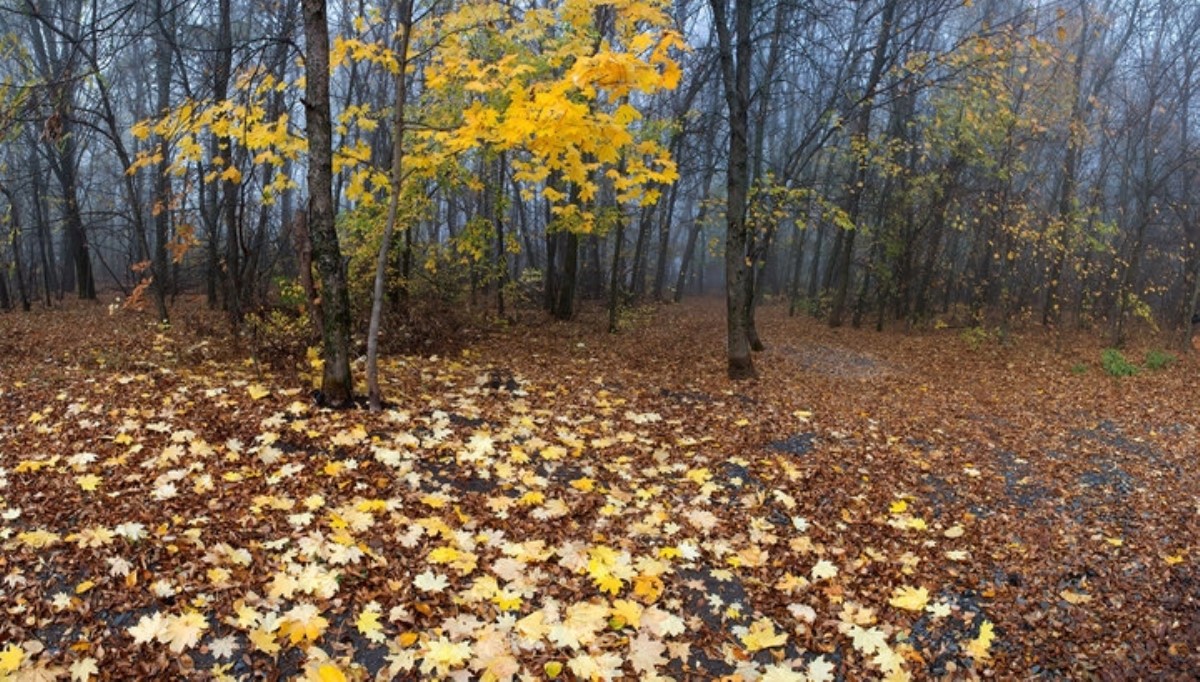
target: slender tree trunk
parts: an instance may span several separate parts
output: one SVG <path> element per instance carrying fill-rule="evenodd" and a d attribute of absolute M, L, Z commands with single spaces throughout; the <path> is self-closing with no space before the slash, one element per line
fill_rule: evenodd
<path fill-rule="evenodd" d="M 496 237 L 496 247 L 497 287 L 496 294 L 497 314 L 499 318 L 504 318 L 506 314 L 505 297 L 505 290 L 509 282 L 509 273 L 504 214 L 503 213 L 505 178 L 507 174 L 506 165 L 506 155 L 502 150 L 496 160 L 496 177 L 490 209 Z"/>
<path fill-rule="evenodd" d="M 306 53 L 305 69 L 306 75 L 305 95 L 306 131 L 309 143 L 309 164 L 307 177 L 310 200 L 310 231 L 314 255 L 321 282 L 321 298 L 323 313 L 323 349 L 324 365 L 321 391 L 325 401 L 332 406 L 343 407 L 351 404 L 353 387 L 350 371 L 350 312 L 347 285 L 334 220 L 335 216 L 332 192 L 332 135 L 329 84 L 329 39 L 325 0 L 303 0 Z"/>
<path fill-rule="evenodd" d="M 166 298 L 168 279 L 168 265 L 167 246 L 171 199 L 171 184 L 169 172 L 170 159 L 167 141 L 164 137 L 160 144 L 161 159 L 156 170 L 154 215 L 155 219 L 155 240 L 152 263 L 152 289 L 158 320 L 165 324 L 169 320 Z M 167 5 L 168 0 L 156 0 L 155 11 L 158 28 L 155 38 L 155 69 L 157 96 L 157 114 L 162 115 L 170 105 L 172 58 L 171 41 L 174 35 L 174 12 Z M 134 206 L 133 210 L 140 214 L 140 207 Z"/>
<path fill-rule="evenodd" d="M 31 305 L 25 281 L 25 272 L 22 262 L 21 228 L 18 208 L 13 195 L 6 185 L 0 185 L 0 191 L 8 201 L 9 207 L 10 229 L 10 244 L 13 254 L 13 259 L 15 270 L 15 280 L 17 291 L 21 301 L 22 309 L 26 312 L 30 311 Z M 12 303 L 8 303 L 5 307 L 10 307 Z M 6 291 L 5 299 L 9 298 Z"/>
<path fill-rule="evenodd" d="M 623 215 L 619 215 L 617 219 L 614 237 L 614 246 L 610 277 L 608 312 L 608 332 L 614 335 L 618 330 L 618 322 L 621 294 L 621 285 L 622 247 L 625 236 L 625 221 Z"/>
<path fill-rule="evenodd" d="M 13 308 L 7 282 L 7 268 L 0 265 L 0 310 L 9 311 Z"/>
<path fill-rule="evenodd" d="M 404 135 L 406 131 L 407 77 L 408 48 L 412 25 L 412 0 L 400 0 L 399 37 L 395 52 L 399 61 L 395 79 L 396 90 L 393 117 L 393 138 L 391 172 L 391 194 L 389 200 L 387 217 L 377 256 L 373 288 L 372 304 L 367 342 L 367 377 L 369 409 L 377 412 L 383 407 L 378 376 L 378 337 L 380 332 L 388 258 L 392 236 L 396 228 L 400 200 L 403 188 Z M 411 226 L 406 226 L 406 231 L 411 231 Z"/>
<path fill-rule="evenodd" d="M 788 291 L 789 297 L 789 317 L 794 316 L 799 305 L 801 278 L 804 250 L 804 242 L 810 230 L 801 228 L 797 222 L 794 226 L 793 247 L 791 256 L 792 268 Z"/>
<path fill-rule="evenodd" d="M 32 146 L 29 153 L 29 164 L 32 176 L 33 195 L 32 201 L 37 232 L 36 235 L 40 257 L 45 296 L 45 307 L 52 307 L 52 291 L 57 288 L 55 271 L 56 267 L 49 224 L 47 217 L 48 210 L 45 204 L 45 194 L 39 152 Z"/>
<path fill-rule="evenodd" d="M 546 232 L 545 236 L 546 254 L 546 262 L 544 270 L 544 279 L 543 304 L 546 311 L 551 313 L 555 312 L 558 295 L 557 256 L 557 248 L 560 240 L 559 234 L 551 231 L 551 224 L 550 205 L 548 199 L 545 203 L 546 209 Z"/>
<path fill-rule="evenodd" d="M 308 229 L 308 209 L 297 213 L 294 220 L 293 229 L 293 243 L 296 254 L 298 276 L 301 286 L 304 291 L 308 302 L 310 322 L 316 338 L 324 338 L 323 312 L 319 295 L 313 277 L 313 260 L 311 236 Z"/>
<path fill-rule="evenodd" d="M 699 199 L 699 207 L 691 222 L 682 256 L 681 264 L 672 298 L 675 303 L 681 302 L 688 277 L 691 273 L 691 264 L 695 258 L 697 243 L 707 216 L 708 207 L 707 200 L 710 194 L 715 168 L 711 165 L 704 171 Z M 703 249 L 705 245 L 701 244 L 699 248 Z"/>
<path fill-rule="evenodd" d="M 60 141 L 47 140 L 56 152 L 50 157 L 62 191 L 65 222 L 63 285 L 75 287 L 78 298 L 85 300 L 94 300 L 96 296 L 89 246 L 78 201 L 77 164 L 77 154 L 72 131 L 66 131 Z M 64 123 L 64 128 L 68 128 L 70 124 Z"/>
<path fill-rule="evenodd" d="M 726 244 L 725 260 L 727 332 L 727 373 L 730 378 L 738 381 L 757 377 L 752 358 L 745 311 L 750 302 L 750 270 L 746 261 L 748 237 L 746 219 L 750 175 L 749 120 L 751 54 L 752 42 L 752 0 L 734 0 L 734 27 L 731 33 L 728 21 L 727 0 L 710 0 L 718 37 L 720 61 L 730 128 L 727 177 Z"/>
<path fill-rule="evenodd" d="M 633 296 L 640 299 L 645 293 L 645 273 L 647 259 L 646 252 L 655 213 L 655 205 L 642 207 L 638 225 L 638 229 L 630 278 L 630 290 Z"/>
<path fill-rule="evenodd" d="M 671 186 L 668 192 L 667 204 L 664 211 L 660 214 L 659 225 L 659 235 L 652 295 L 655 301 L 663 301 L 670 247 L 671 226 L 673 221 L 678 195 L 678 181 Z"/>
<path fill-rule="evenodd" d="M 821 258 L 821 253 L 827 227 L 827 223 L 822 221 L 815 235 L 815 240 L 814 251 L 811 260 L 807 296 L 810 302 L 815 302 L 818 296 L 820 282 Z M 813 310 L 817 310 L 814 306 Z"/>
<path fill-rule="evenodd" d="M 880 26 L 865 91 L 867 99 L 863 102 L 857 115 L 852 138 L 858 140 L 861 147 L 865 147 L 870 135 L 870 123 L 874 105 L 872 100 L 882 77 L 892 34 L 895 13 L 898 0 L 887 0 L 883 9 Z M 844 236 L 841 252 L 834 248 L 837 255 L 836 284 L 829 319 L 830 327 L 841 326 L 851 281 L 854 245 L 858 230 L 854 229 Z M 862 195 L 867 179 L 868 166 L 866 158 L 854 158 L 855 169 L 845 195 L 845 210 L 852 224 L 857 226 L 861 211 Z"/>

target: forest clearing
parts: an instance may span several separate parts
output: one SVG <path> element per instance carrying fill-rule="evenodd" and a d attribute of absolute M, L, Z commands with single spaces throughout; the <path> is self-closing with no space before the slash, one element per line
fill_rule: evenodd
<path fill-rule="evenodd" d="M 53 311 L 0 315 L 0 575 L 0 675 L 17 679 L 247 678 L 303 675 L 310 679 L 669 679 L 814 680 L 886 678 L 1185 678 L 1200 665 L 1200 582 L 1197 575 L 1197 360 L 1191 356 L 1119 379 L 1101 368 L 1102 344 L 1085 335 L 1056 341 L 1044 332 L 979 340 L 953 328 L 918 332 L 833 329 L 774 304 L 760 310 L 759 381 L 724 379 L 720 303 L 701 301 L 638 310 L 623 334 L 609 335 L 601 311 L 588 309 L 576 321 L 509 325 L 442 356 L 400 356 L 383 363 L 384 411 L 321 409 L 293 374 L 273 372 L 184 324 L 159 329 L 150 316 L 81 302 Z M 180 319 L 219 321 L 218 314 L 184 303 Z"/>
<path fill-rule="evenodd" d="M 1200 664 L 1198 311 L 1200 271 L 1200 2 L 1171 0 L 13 0 L 0 13 L 0 680 L 616 680 L 1194 679 Z"/>

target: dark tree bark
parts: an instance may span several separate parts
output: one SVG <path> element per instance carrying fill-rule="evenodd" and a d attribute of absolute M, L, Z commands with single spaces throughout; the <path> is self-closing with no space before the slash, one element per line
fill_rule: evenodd
<path fill-rule="evenodd" d="M 751 53 L 752 0 L 734 0 L 734 26 L 731 33 L 726 0 L 710 0 L 718 39 L 719 56 L 730 128 L 727 177 L 726 244 L 725 260 L 727 332 L 727 372 L 730 379 L 741 380 L 757 378 L 752 358 L 745 311 L 750 302 L 750 267 L 747 262 L 747 231 L 746 218 L 750 173 L 749 122 Z"/>
<path fill-rule="evenodd" d="M 563 270 L 560 279 L 553 311 L 554 318 L 561 320 L 568 320 L 574 317 L 575 307 L 575 294 L 578 272 L 579 236 L 574 232 L 568 231 L 564 239 Z"/>
<path fill-rule="evenodd" d="M 35 145 L 32 145 L 29 152 L 29 164 L 33 191 L 32 202 L 43 281 L 46 307 L 52 306 L 52 294 L 57 288 L 56 266 L 48 217 L 48 209 L 45 204 L 45 192 L 40 155 Z"/>
<path fill-rule="evenodd" d="M 332 192 L 332 137 L 329 84 L 329 36 L 325 0 L 303 0 L 306 53 L 305 69 L 306 75 L 305 95 L 306 131 L 309 143 L 309 164 L 307 176 L 309 200 L 309 226 L 314 256 L 321 283 L 321 301 L 323 313 L 323 351 L 324 365 L 321 391 L 325 402 L 332 406 L 342 407 L 351 405 L 353 386 L 350 371 L 350 312 L 347 285 L 335 223 L 334 202 Z"/>
<path fill-rule="evenodd" d="M 618 319 L 620 306 L 621 292 L 622 247 L 625 237 L 625 220 L 623 215 L 619 215 L 616 222 L 614 238 L 614 249 L 610 275 L 608 313 L 608 333 L 613 334 L 618 331 Z"/>
<path fill-rule="evenodd" d="M 691 223 L 683 253 L 680 270 L 677 279 L 673 299 L 675 303 L 681 302 L 683 294 L 697 247 L 697 242 L 704 222 L 707 218 L 707 203 L 703 203 L 709 195 L 713 173 L 711 167 L 705 173 L 700 196 L 701 204 Z M 703 244 L 699 248 L 704 249 Z"/>
<path fill-rule="evenodd" d="M 158 320 L 164 323 L 168 321 L 166 291 L 169 277 L 167 247 L 171 199 L 170 162 L 167 142 L 164 138 L 160 145 L 161 158 L 156 172 L 154 213 L 155 221 L 155 240 L 152 262 L 152 289 Z M 158 28 L 155 38 L 155 71 L 157 95 L 157 113 L 161 115 L 170 106 L 171 78 L 173 55 L 171 43 L 174 37 L 175 28 L 174 13 L 165 0 L 156 0 L 155 11 Z M 134 212 L 140 214 L 140 207 L 134 206 Z M 144 234 L 138 225 L 140 234 Z"/>
<path fill-rule="evenodd" d="M 7 186 L 0 184 L 0 191 L 5 197 L 9 205 L 10 235 L 10 246 L 13 253 L 13 261 L 15 269 L 15 281 L 17 290 L 23 310 L 27 313 L 32 308 L 25 280 L 25 270 L 22 263 L 22 257 L 21 228 L 18 207 L 13 194 Z M 11 302 L 6 300 L 4 307 L 11 307 Z M 6 291 L 4 298 L 9 299 Z"/>
<path fill-rule="evenodd" d="M 491 216 L 496 236 L 496 248 L 495 252 L 497 273 L 496 294 L 497 315 L 501 318 L 506 316 L 505 289 L 509 282 L 509 271 L 504 217 L 503 212 L 505 180 L 507 173 L 507 158 L 505 152 L 500 152 L 495 162 L 495 183 L 491 189 L 492 196 L 490 208 Z"/>

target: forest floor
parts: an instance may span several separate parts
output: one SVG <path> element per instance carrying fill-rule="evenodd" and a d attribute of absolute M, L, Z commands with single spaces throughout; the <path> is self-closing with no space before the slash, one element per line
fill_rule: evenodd
<path fill-rule="evenodd" d="M 766 351 L 755 356 L 761 380 L 735 384 L 724 379 L 722 306 L 710 301 L 636 311 L 620 335 L 606 335 L 598 314 L 574 322 L 512 325 L 447 356 L 389 358 L 383 373 L 391 409 L 380 414 L 319 409 L 295 373 L 266 371 L 184 322 L 164 332 L 143 315 L 84 305 L 0 318 L 0 679 L 267 679 L 304 675 L 311 679 L 655 679 L 812 680 L 889 678 L 1186 679 L 1200 669 L 1200 384 L 1197 358 L 1117 380 L 1100 369 L 1101 338 L 1018 333 L 1005 344 L 952 329 L 917 332 L 837 329 L 767 306 L 759 315 Z M 1136 363 L 1153 342 L 1126 353 Z"/>

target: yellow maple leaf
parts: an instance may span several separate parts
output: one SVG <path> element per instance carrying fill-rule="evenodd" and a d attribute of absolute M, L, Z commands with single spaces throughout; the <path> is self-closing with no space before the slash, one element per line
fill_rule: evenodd
<path fill-rule="evenodd" d="M 325 662 L 316 667 L 312 674 L 306 677 L 317 682 L 347 682 L 348 678 L 345 674 L 339 667 L 332 663 Z"/>
<path fill-rule="evenodd" d="M 194 611 L 191 611 L 182 615 L 168 618 L 164 630 L 159 636 L 159 641 L 168 644 L 172 652 L 181 653 L 186 649 L 193 647 L 197 644 L 203 632 L 208 629 L 208 624 L 204 615 Z"/>
<path fill-rule="evenodd" d="M 461 553 L 455 548 L 447 546 L 442 546 L 431 551 L 427 557 L 430 562 L 441 564 L 450 563 L 458 559 Z"/>
<path fill-rule="evenodd" d="M 149 137 L 151 130 L 151 125 L 149 120 L 142 120 L 133 125 L 130 130 L 131 134 L 138 140 L 145 140 Z"/>
<path fill-rule="evenodd" d="M 270 394 L 270 390 L 264 387 L 260 384 L 252 384 L 247 387 L 247 391 L 252 400 L 258 400 L 263 398 Z"/>
<path fill-rule="evenodd" d="M 372 642 L 377 644 L 385 641 L 386 637 L 383 633 L 383 627 L 380 620 L 381 616 L 381 608 L 376 602 L 371 602 L 364 607 L 364 610 L 360 613 L 355 622 L 356 629 L 367 639 Z"/>
<path fill-rule="evenodd" d="M 994 626 L 992 622 L 985 620 L 981 625 L 978 635 L 967 643 L 965 647 L 967 654 L 977 661 L 987 661 L 990 657 L 990 648 L 995 637 Z"/>
<path fill-rule="evenodd" d="M 75 482 L 85 491 L 91 492 L 97 490 L 103 479 L 101 477 L 94 474 L 86 474 L 75 478 Z"/>
<path fill-rule="evenodd" d="M 235 184 L 240 183 L 242 178 L 242 174 L 236 166 L 231 165 L 220 175 L 220 179 Z"/>
<path fill-rule="evenodd" d="M 777 633 L 773 622 L 767 618 L 763 618 L 751 624 L 747 632 L 739 637 L 748 652 L 752 653 L 765 649 L 784 645 L 787 640 L 787 633 Z"/>
<path fill-rule="evenodd" d="M 627 626 L 637 629 L 640 625 L 641 618 L 644 608 L 639 604 L 630 600 L 618 599 L 613 601 L 611 612 L 614 619 L 619 621 L 619 626 Z"/>
<path fill-rule="evenodd" d="M 622 583 L 621 579 L 609 574 L 594 577 L 597 588 L 602 592 L 614 595 L 618 594 L 622 588 Z"/>
<path fill-rule="evenodd" d="M 658 600 L 665 588 L 665 584 L 661 578 L 657 576 L 647 575 L 642 574 L 634 578 L 634 595 L 641 599 L 646 603 L 650 604 Z"/>
<path fill-rule="evenodd" d="M 248 638 L 257 650 L 273 656 L 279 652 L 281 648 L 280 644 L 276 640 L 275 634 L 259 627 L 249 631 Z"/>
<path fill-rule="evenodd" d="M 889 603 L 892 607 L 913 611 L 921 611 L 927 604 L 929 600 L 929 591 L 924 587 L 915 588 L 910 586 L 902 586 L 895 589 Z"/>
<path fill-rule="evenodd" d="M 496 591 L 490 600 L 502 611 L 515 611 L 519 610 L 523 602 L 522 597 L 518 593 L 502 589 Z"/>
<path fill-rule="evenodd" d="M 452 669 L 461 667 L 471 655 L 471 645 L 467 642 L 452 642 L 443 636 L 428 642 L 421 653 L 422 662 L 420 668 L 422 672 L 427 674 L 436 671 L 440 675 L 446 675 Z"/>
<path fill-rule="evenodd" d="M 24 650 L 19 646 L 15 644 L 8 644 L 0 653 L 0 674 L 7 675 L 18 670 L 25 656 Z"/>
<path fill-rule="evenodd" d="M 56 544 L 62 539 L 58 534 L 39 529 L 39 530 L 23 532 L 17 535 L 17 541 L 33 549 L 41 549 Z"/>
<path fill-rule="evenodd" d="M 591 492 L 595 487 L 595 479 L 584 477 L 570 481 L 570 486 L 582 492 Z"/>
<path fill-rule="evenodd" d="M 537 641 L 544 637 L 548 632 L 548 627 L 545 621 L 545 612 L 541 610 L 537 610 L 522 618 L 515 625 L 515 631 L 523 638 L 530 641 Z"/>
<path fill-rule="evenodd" d="M 312 642 L 320 637 L 328 626 L 328 621 L 322 617 L 316 605 L 305 603 L 296 606 L 284 614 L 279 630 L 281 635 L 288 638 L 292 644 L 297 644 L 303 641 Z"/>

